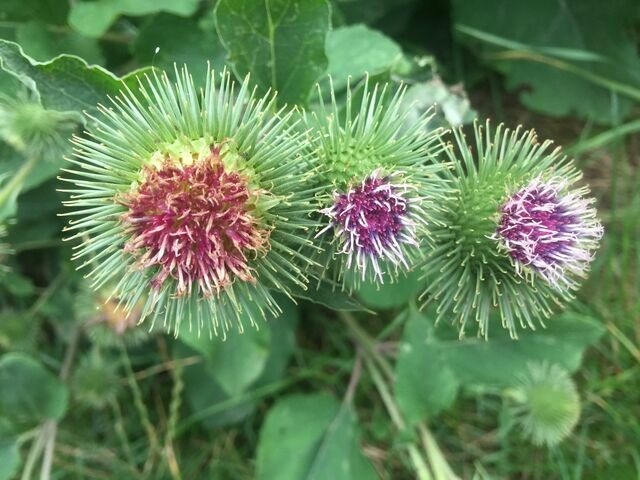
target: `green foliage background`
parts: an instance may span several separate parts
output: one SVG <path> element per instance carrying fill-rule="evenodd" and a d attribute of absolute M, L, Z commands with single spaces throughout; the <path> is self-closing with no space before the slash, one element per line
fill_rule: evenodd
<path fill-rule="evenodd" d="M 515 343 L 496 328 L 488 341 L 459 338 L 447 324 L 433 325 L 432 311 L 418 312 L 414 304 L 420 276 L 414 275 L 379 290 L 367 284 L 352 298 L 322 288 L 296 305 L 283 299 L 284 314 L 258 330 L 232 335 L 224 342 L 183 331 L 178 339 L 129 325 L 100 293 L 91 292 L 70 261 L 71 247 L 62 241 L 61 195 L 57 178 L 71 147 L 64 141 L 39 158 L 16 140 L 10 125 L 0 122 L 0 224 L 7 226 L 10 255 L 4 255 L 0 273 L 0 479 L 21 478 L 323 479 L 484 478 L 640 478 L 640 251 L 638 244 L 640 125 L 640 5 L 632 0 L 609 2 L 582 0 L 525 2 L 440 0 L 252 0 L 3 0 L 0 5 L 0 94 L 59 113 L 80 132 L 84 116 L 126 85 L 136 89 L 136 78 L 153 67 L 169 69 L 186 62 L 197 81 L 203 81 L 208 62 L 217 70 L 227 65 L 239 78 L 249 72 L 260 93 L 275 88 L 282 103 L 312 108 L 314 83 L 326 85 L 328 72 L 338 92 L 361 81 L 367 71 L 375 80 L 409 84 L 407 106 L 418 114 L 437 101 L 440 125 L 469 123 L 476 115 L 536 128 L 542 138 L 553 138 L 575 157 L 597 197 L 607 232 L 590 279 L 569 309 Z M 582 418 L 571 436 L 555 448 L 533 446 L 522 436 L 508 407 L 507 394 L 532 362 L 550 362 L 572 372 L 582 399 Z"/>

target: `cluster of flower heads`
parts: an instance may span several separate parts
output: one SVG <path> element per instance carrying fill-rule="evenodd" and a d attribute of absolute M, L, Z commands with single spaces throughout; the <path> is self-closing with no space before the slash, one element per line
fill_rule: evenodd
<path fill-rule="evenodd" d="M 339 103 L 331 85 L 327 102 L 319 88 L 319 108 L 303 114 L 301 129 L 290 111 L 275 109 L 275 94 L 257 98 L 246 79 L 238 86 L 227 72 L 209 72 L 204 89 L 198 90 L 186 69 L 175 72 L 175 82 L 165 74 L 144 78 L 136 92 L 126 89 L 90 121 L 86 134 L 75 138 L 75 168 L 68 170 L 71 239 L 82 239 L 74 256 L 83 260 L 96 289 L 108 287 L 125 312 L 137 311 L 141 321 L 148 317 L 178 334 L 182 323 L 215 334 L 247 321 L 254 325 L 253 310 L 259 310 L 262 316 L 279 314 L 273 291 L 293 297 L 310 283 L 325 282 L 351 293 L 363 282 L 387 283 L 413 270 L 422 271 L 426 287 L 421 299 L 437 304 L 438 318 L 454 319 L 463 335 L 469 319 L 478 323 L 480 333 L 487 336 L 490 317 L 497 310 L 503 325 L 516 337 L 517 324 L 531 328 L 552 311 L 551 306 L 569 298 L 587 269 L 603 232 L 585 188 L 571 188 L 580 174 L 546 143 L 538 143 L 533 132 L 475 126 L 475 153 L 459 131 L 454 131 L 457 147 L 443 143 L 444 131 L 429 128 L 430 111 L 410 123 L 402 101 L 405 89 L 373 86 L 366 80 L 356 96 L 349 86 L 344 101 Z"/>

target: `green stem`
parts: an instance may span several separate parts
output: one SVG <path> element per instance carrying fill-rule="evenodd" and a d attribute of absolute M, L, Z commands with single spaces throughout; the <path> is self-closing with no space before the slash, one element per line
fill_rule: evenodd
<path fill-rule="evenodd" d="M 21 480 L 29 480 L 33 478 L 32 473 L 36 463 L 42 452 L 44 446 L 45 440 L 43 433 L 44 425 L 40 428 L 40 432 L 32 444 L 29 451 L 27 458 L 25 462 L 25 466 L 22 473 Z"/>
<path fill-rule="evenodd" d="M 115 430 L 124 452 L 132 468 L 137 473 L 136 477 L 140 476 L 130 443 L 124 426 L 124 421 L 121 409 L 116 399 L 113 399 L 110 403 L 115 418 L 114 421 L 114 426 Z"/>
<path fill-rule="evenodd" d="M 365 354 L 365 363 L 373 381 L 393 423 L 399 431 L 404 432 L 406 428 L 405 422 L 393 399 L 392 395 L 389 388 L 371 358 Z M 406 445 L 413 466 L 420 480 L 429 480 L 433 479 L 426 462 L 417 446 L 411 442 Z"/>
<path fill-rule="evenodd" d="M 8 206 L 9 201 L 16 198 L 19 193 L 24 181 L 28 175 L 35 166 L 38 160 L 36 156 L 27 160 L 0 191 L 0 218 L 3 218 L 4 214 L 3 210 Z"/>
<path fill-rule="evenodd" d="M 432 468 L 435 474 L 436 479 L 451 480 L 459 479 L 458 478 L 451 468 L 430 431 L 421 422 L 418 426 L 423 444 L 428 456 Z"/>
<path fill-rule="evenodd" d="M 51 475 L 51 471 L 58 427 L 58 420 L 51 420 L 44 423 L 42 430 L 42 435 L 44 442 L 44 452 L 41 467 L 40 480 L 49 480 Z M 68 345 L 60 372 L 59 377 L 62 382 L 66 382 L 68 380 L 80 337 L 82 326 L 77 326 L 74 331 Z"/>
<path fill-rule="evenodd" d="M 142 393 L 136 380 L 130 360 L 124 344 L 121 341 L 119 345 L 121 352 L 121 356 L 122 362 L 125 367 L 126 374 L 128 383 L 133 395 L 134 405 L 139 415 L 142 425 L 145 430 L 149 444 L 148 457 L 143 469 L 143 476 L 148 474 L 152 468 L 157 453 L 158 445 L 158 440 L 156 432 L 150 421 L 147 410 L 142 399 Z"/>
<path fill-rule="evenodd" d="M 363 329 L 352 315 L 347 312 L 339 312 L 340 317 L 348 327 L 353 337 L 363 349 L 364 362 L 393 423 L 399 431 L 403 432 L 407 430 L 407 426 L 400 410 L 396 404 L 389 385 L 394 382 L 394 372 L 392 367 L 385 357 L 376 349 L 376 341 Z M 436 480 L 454 480 L 458 478 L 449 465 L 432 435 L 428 429 L 422 422 L 417 425 L 428 461 L 428 466 L 423 456 L 422 452 L 412 443 L 407 446 L 408 452 L 419 479 L 433 479 L 432 470 Z"/>
<path fill-rule="evenodd" d="M 174 384 L 172 389 L 166 433 L 164 441 L 165 459 L 170 472 L 174 480 L 181 480 L 181 476 L 173 445 L 173 441 L 175 437 L 177 424 L 179 417 L 179 412 L 184 384 L 182 377 L 182 367 L 177 367 L 171 370 Z"/>
<path fill-rule="evenodd" d="M 406 431 L 406 424 L 394 400 L 389 387 L 386 381 L 392 381 L 393 375 L 393 371 L 387 361 L 380 355 L 375 346 L 375 342 L 360 326 L 353 316 L 347 312 L 339 312 L 341 318 L 347 326 L 354 338 L 362 348 L 365 366 L 369 372 L 379 394 L 392 421 L 398 430 L 402 432 Z M 432 476 L 426 462 L 418 448 L 412 443 L 408 443 L 406 447 L 413 466 L 420 480 L 431 480 Z M 383 379 L 386 374 L 388 380 Z"/>
<path fill-rule="evenodd" d="M 364 330 L 350 313 L 346 312 L 339 312 L 340 316 L 355 338 L 356 341 L 361 345 L 364 350 L 380 368 L 389 381 L 393 381 L 394 376 L 393 369 L 389 363 L 377 350 L 375 340 Z"/>

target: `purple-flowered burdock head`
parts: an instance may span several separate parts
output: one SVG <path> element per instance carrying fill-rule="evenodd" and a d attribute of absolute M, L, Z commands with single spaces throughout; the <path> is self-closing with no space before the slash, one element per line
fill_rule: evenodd
<path fill-rule="evenodd" d="M 596 218 L 595 209 L 591 206 L 592 200 L 583 198 L 580 191 L 566 191 L 566 182 L 559 179 L 545 181 L 537 178 L 511 196 L 501 208 L 501 218 L 494 238 L 500 241 L 514 261 L 517 271 L 521 272 L 524 267 L 530 267 L 557 289 L 572 288 L 575 284 L 570 275 L 583 276 L 592 260 L 592 253 L 603 234 L 603 228 Z"/>
<path fill-rule="evenodd" d="M 376 170 L 359 184 L 350 187 L 347 192 L 334 192 L 333 205 L 320 211 L 331 219 L 330 223 L 318 233 L 318 236 L 329 230 L 334 229 L 336 239 L 340 244 L 338 252 L 347 255 L 346 268 L 356 268 L 364 281 L 368 262 L 373 270 L 374 278 L 382 283 L 384 272 L 379 262 L 387 260 L 395 265 L 410 269 L 403 250 L 404 246 L 419 247 L 416 230 L 420 221 L 416 214 L 420 207 L 414 203 L 419 199 L 408 194 L 415 188 L 402 181 L 394 184 L 394 179 L 400 177 L 382 176 L 380 171 Z"/>
<path fill-rule="evenodd" d="M 249 191 L 246 180 L 241 174 L 228 170 L 223 163 L 218 150 L 213 148 L 210 155 L 189 165 L 183 165 L 168 158 L 162 165 L 145 167 L 144 179 L 134 192 L 127 195 L 123 202 L 129 208 L 122 220 L 132 235 L 124 249 L 136 256 L 140 267 L 158 269 L 151 283 L 158 291 L 170 276 L 177 281 L 177 295 L 190 294 L 195 284 L 206 297 L 217 294 L 236 279 L 252 282 L 256 280 L 246 257 L 267 251 L 270 231 L 261 227 L 251 211 L 252 199 L 256 192 Z"/>

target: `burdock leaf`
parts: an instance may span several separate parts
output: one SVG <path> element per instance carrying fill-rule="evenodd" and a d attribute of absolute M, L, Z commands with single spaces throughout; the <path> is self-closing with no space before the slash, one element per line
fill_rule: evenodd
<path fill-rule="evenodd" d="M 329 73 L 332 77 L 334 89 L 340 90 L 346 87 L 348 78 L 352 76 L 352 81 L 360 79 L 367 73 L 374 75 L 390 70 L 402 57 L 402 49 L 396 42 L 378 31 L 370 29 L 364 25 L 351 25 L 334 29 L 327 35 L 326 46 L 326 51 L 329 62 Z"/>
<path fill-rule="evenodd" d="M 17 471 L 21 461 L 18 442 L 7 438 L 0 438 L 0 480 L 9 480 L 13 478 Z"/>
<path fill-rule="evenodd" d="M 227 333 L 227 338 L 223 341 L 216 338 L 214 342 L 206 335 L 201 335 L 195 339 L 196 332 L 181 331 L 181 339 L 190 346 L 197 350 L 205 356 L 207 369 L 219 383 L 225 392 L 231 396 L 239 395 L 255 380 L 259 377 L 263 370 L 269 354 L 270 330 L 265 327 L 257 330 L 249 326 L 243 334 L 234 329 Z"/>
<path fill-rule="evenodd" d="M 270 89 L 276 89 L 282 102 L 304 104 L 309 96 L 312 86 L 326 70 L 328 62 L 325 53 L 325 38 L 330 26 L 330 8 L 327 0 L 219 0 L 215 10 L 218 33 L 229 54 L 229 58 L 237 75 L 242 77 L 250 72 L 254 81 L 263 93 Z"/>
<path fill-rule="evenodd" d="M 256 479 L 261 480 L 276 479 L 285 480 L 320 480 L 330 478 L 334 480 L 349 480 L 354 479 L 365 480 L 377 478 L 372 466 L 359 450 L 359 430 L 354 412 L 348 404 L 341 404 L 332 397 L 325 394 L 313 394 L 311 395 L 293 395 L 280 400 L 269 412 L 261 430 L 257 454 Z"/>
<path fill-rule="evenodd" d="M 30 21 L 19 25 L 16 30 L 16 39 L 28 55 L 38 61 L 46 61 L 60 54 L 71 54 L 79 56 L 91 64 L 103 65 L 105 61 L 99 46 L 97 39 L 87 37 L 72 31 L 51 31 L 43 21 Z"/>
<path fill-rule="evenodd" d="M 121 15 L 140 16 L 162 11 L 188 17 L 195 12 L 200 0 L 99 0 L 91 2 L 73 2 L 69 17 L 69 24 L 77 31 L 88 36 L 99 37 L 105 33 L 116 19 Z"/>
<path fill-rule="evenodd" d="M 418 292 L 422 286 L 420 279 L 421 275 L 419 271 L 416 270 L 398 278 L 398 280 L 380 285 L 371 281 L 363 282 L 358 289 L 358 296 L 367 307 L 377 310 L 401 307 L 407 304 L 411 299 L 416 297 Z"/>
<path fill-rule="evenodd" d="M 613 94 L 621 84 L 633 90 L 640 80 L 640 62 L 637 51 L 637 42 L 630 26 L 637 11 L 636 1 L 622 1 L 606 4 L 597 0 L 585 0 L 578 2 L 559 2 L 555 0 L 543 0 L 535 4 L 535 21 L 531 21 L 531 10 L 523 3 L 500 0 L 492 0 L 478 4 L 458 0 L 453 2 L 453 16 L 460 39 L 474 45 L 474 50 L 483 53 L 505 76 L 508 88 L 517 89 L 522 103 L 531 109 L 553 115 L 564 116 L 573 113 L 590 118 L 598 122 L 615 122 L 618 116 L 628 113 L 633 104 L 629 99 Z"/>
<path fill-rule="evenodd" d="M 185 372 L 185 391 L 188 401 L 194 412 L 204 412 L 214 410 L 211 414 L 205 415 L 199 418 L 206 427 L 213 428 L 238 422 L 253 410 L 256 403 L 254 399 L 235 403 L 229 408 L 216 408 L 220 403 L 228 401 L 235 396 L 261 388 L 280 380 L 284 374 L 290 358 L 295 348 L 295 328 L 299 315 L 297 307 L 291 302 L 279 296 L 278 301 L 284 312 L 276 318 L 270 318 L 257 335 L 261 338 L 270 338 L 267 361 L 249 362 L 247 358 L 235 359 L 223 357 L 225 350 L 218 347 L 225 342 L 217 338 L 213 340 L 203 334 L 198 338 L 195 334 L 181 333 L 180 340 L 175 343 L 173 350 L 174 358 L 186 358 L 198 353 L 204 357 L 205 361 L 186 367 Z M 260 376 L 247 384 L 248 379 L 253 377 L 258 366 L 262 368 Z M 229 380 L 230 374 L 240 370 L 237 380 Z M 247 344 L 242 350 L 250 349 L 253 341 L 250 337 Z M 259 348 L 259 352 L 265 351 L 263 343 Z M 238 336 L 248 335 L 253 336 L 249 331 Z M 226 365 L 234 361 L 236 366 Z M 235 330 L 229 334 L 238 335 Z M 238 351 L 237 356 L 243 355 Z M 232 395 L 227 391 L 234 391 Z"/>
<path fill-rule="evenodd" d="M 210 62 L 214 70 L 222 70 L 226 59 L 226 53 L 219 40 L 212 20 L 201 21 L 191 18 L 185 18 L 165 13 L 161 13 L 150 18 L 142 25 L 133 45 L 133 51 L 136 58 L 139 62 L 149 64 L 153 63 L 154 67 L 165 69 L 172 72 L 174 64 L 180 65 L 187 64 L 197 84 L 204 84 L 207 70 L 207 62 Z M 171 35 L 166 34 L 170 31 Z"/>
<path fill-rule="evenodd" d="M 62 111 L 83 111 L 94 112 L 98 103 L 106 102 L 108 96 L 117 94 L 123 87 L 123 82 L 131 82 L 134 87 L 137 71 L 121 79 L 99 66 L 90 66 L 81 58 L 70 55 L 61 55 L 47 62 L 38 62 L 24 54 L 21 47 L 16 43 L 0 39 L 0 68 L 12 74 L 17 78 L 28 88 L 39 95 L 43 106 L 47 109 Z"/>
<path fill-rule="evenodd" d="M 405 331 L 405 336 L 398 357 L 396 365 L 396 374 L 395 393 L 398 403 L 408 422 L 413 423 L 435 415 L 451 406 L 456 399 L 460 383 L 455 374 L 437 349 L 425 347 L 423 343 L 424 337 L 424 330 L 416 331 L 408 325 Z"/>
<path fill-rule="evenodd" d="M 38 362 L 25 354 L 17 353 L 7 353 L 0 360 L 0 391 L 4 393 L 0 397 L 0 417 L 8 418 L 16 425 L 33 425 L 47 419 L 60 419 L 67 410 L 68 392 L 66 386 Z"/>
<path fill-rule="evenodd" d="M 527 372 L 528 363 L 545 361 L 559 365 L 571 372 L 579 367 L 584 350 L 599 339 L 604 330 L 601 324 L 593 318 L 572 312 L 565 312 L 547 321 L 547 327 L 519 332 L 519 340 L 511 339 L 507 331 L 498 327 L 493 330 L 487 341 L 481 338 L 459 339 L 457 329 L 442 322 L 435 327 L 425 314 L 413 313 L 406 325 L 402 347 L 396 372 L 396 396 L 401 407 L 410 418 L 418 419 L 419 415 L 432 415 L 449 406 L 454 400 L 457 386 L 510 386 L 515 384 L 520 376 Z M 429 385 L 419 389 L 413 385 L 419 375 Z"/>
<path fill-rule="evenodd" d="M 259 312 L 245 312 L 246 329 L 242 334 L 235 329 L 228 331 L 226 340 L 216 338 L 212 340 L 204 333 L 198 334 L 195 328 L 189 329 L 186 321 L 181 325 L 180 340 L 203 355 L 207 371 L 213 376 L 225 392 L 232 397 L 244 392 L 257 381 L 262 385 L 279 379 L 293 350 L 293 330 L 297 321 L 298 311 L 295 305 L 280 295 L 277 299 L 283 311 L 277 318 L 269 317 L 266 324 L 261 323 L 259 329 L 250 326 L 249 315 L 257 316 Z M 264 369 L 268 365 L 271 371 Z"/>

